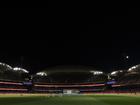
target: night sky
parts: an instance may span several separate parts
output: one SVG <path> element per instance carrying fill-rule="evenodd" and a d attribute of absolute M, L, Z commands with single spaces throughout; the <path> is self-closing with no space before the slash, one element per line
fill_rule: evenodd
<path fill-rule="evenodd" d="M 139 28 L 140 18 L 138 14 L 140 13 L 140 9 L 136 8 L 116 9 L 107 9 L 103 8 L 90 9 L 89 14 L 85 12 L 81 12 L 58 8 L 53 10 L 50 8 L 1 8 L 1 31 L 0 46 L 1 44 L 0 53 L 0 61 L 8 64 L 12 66 L 17 66 L 22 67 L 34 73 L 38 71 L 42 70 L 48 67 L 53 67 L 59 65 L 80 65 L 91 66 L 102 70 L 108 72 L 114 70 L 121 69 L 125 69 L 132 66 L 140 63 L 140 32 Z M 129 59 L 126 59 L 126 56 L 129 56 Z"/>

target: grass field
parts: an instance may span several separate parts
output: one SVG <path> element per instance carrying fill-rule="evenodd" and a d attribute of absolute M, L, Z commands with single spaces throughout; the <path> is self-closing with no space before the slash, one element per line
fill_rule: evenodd
<path fill-rule="evenodd" d="M 21 94 L 16 95 L 10 94 L 12 95 L 7 95 L 1 94 L 0 97 L 0 105 L 140 105 L 140 95 L 84 95 L 62 96 L 56 96 L 40 95 L 19 95 Z"/>

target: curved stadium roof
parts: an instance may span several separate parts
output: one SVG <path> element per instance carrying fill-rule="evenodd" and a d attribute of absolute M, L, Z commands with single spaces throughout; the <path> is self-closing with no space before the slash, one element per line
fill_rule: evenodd
<path fill-rule="evenodd" d="M 140 64 L 136 65 L 128 69 L 128 72 L 140 72 Z"/>
<path fill-rule="evenodd" d="M 93 73 L 94 71 L 95 75 L 97 73 L 97 74 L 100 73 L 98 74 L 105 73 L 101 70 L 99 70 L 89 66 L 75 66 L 71 65 L 73 66 L 58 66 L 50 68 L 48 68 L 44 70 L 40 71 L 48 74 L 59 72 L 86 72 Z M 95 73 L 95 72 L 96 72 L 96 73 Z"/>
<path fill-rule="evenodd" d="M 22 68 L 17 68 L 19 67 L 12 68 L 10 65 L 3 63 L 0 62 L 0 80 L 24 80 L 24 79 L 26 76 L 26 74 L 30 73 L 26 70 Z"/>
<path fill-rule="evenodd" d="M 37 73 L 33 76 L 33 80 L 36 82 L 49 82 L 53 80 L 54 81 L 59 81 L 60 79 L 61 83 L 63 80 L 63 82 L 65 81 L 69 82 L 67 81 L 73 81 L 75 82 L 79 80 L 80 81 L 89 81 L 87 80 L 91 81 L 91 78 L 95 76 L 97 77 L 95 78 L 100 77 L 106 77 L 106 74 L 102 71 L 91 68 L 93 67 L 77 66 L 56 66 L 58 67 L 54 67 L 43 70 L 42 71 Z"/>

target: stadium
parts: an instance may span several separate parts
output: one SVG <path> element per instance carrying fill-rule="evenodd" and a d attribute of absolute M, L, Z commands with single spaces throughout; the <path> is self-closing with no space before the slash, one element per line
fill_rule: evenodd
<path fill-rule="evenodd" d="M 81 66 L 61 66 L 49 68 L 46 69 L 31 75 L 29 71 L 22 68 L 16 67 L 12 67 L 9 65 L 4 63 L 0 63 L 0 104 L 3 105 L 9 105 L 10 102 L 11 104 L 12 105 L 39 105 L 37 104 L 44 105 L 56 105 L 54 104 L 61 105 L 105 105 L 123 105 L 124 103 L 127 105 L 133 104 L 134 105 L 138 105 L 140 102 L 140 65 L 136 65 L 129 68 L 125 70 L 116 70 L 109 73 L 105 72 L 102 71 L 104 70 L 95 69 L 91 67 Z"/>
<path fill-rule="evenodd" d="M 13 7 L 11 8 L 0 8 L 1 18 L 0 45 L 0 105 L 139 105 L 140 103 L 140 24 L 140 15 L 139 17 L 140 8 L 134 8 L 130 6 L 122 8 L 119 6 L 110 5 L 105 5 L 105 3 L 99 2 L 101 3 L 72 2 L 52 1 L 54 2 L 47 1 L 47 3 L 42 3 L 46 6 L 32 4 L 31 6 L 19 6 L 20 8 Z"/>

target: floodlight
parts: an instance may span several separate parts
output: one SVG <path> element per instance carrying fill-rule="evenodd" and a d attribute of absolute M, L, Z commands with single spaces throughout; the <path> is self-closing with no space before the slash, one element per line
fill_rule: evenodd
<path fill-rule="evenodd" d="M 30 72 L 22 68 L 16 67 L 12 69 L 15 71 L 22 71 L 26 73 L 28 73 Z"/>
<path fill-rule="evenodd" d="M 45 72 L 39 72 L 35 75 L 43 76 L 47 76 L 47 73 Z"/>

